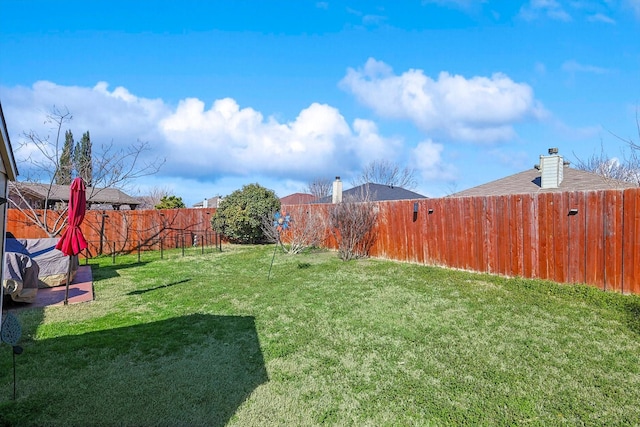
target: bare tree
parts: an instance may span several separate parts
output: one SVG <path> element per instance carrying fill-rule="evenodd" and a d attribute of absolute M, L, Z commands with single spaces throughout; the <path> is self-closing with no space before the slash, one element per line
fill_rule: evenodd
<path fill-rule="evenodd" d="M 594 154 L 589 158 L 585 160 L 581 159 L 576 156 L 576 169 L 593 172 L 612 182 L 619 181 L 630 182 L 640 187 L 640 147 L 632 141 L 625 141 L 629 148 L 628 152 L 623 150 L 622 154 L 622 158 L 610 157 L 605 151 L 601 143 L 601 150 L 599 154 Z"/>
<path fill-rule="evenodd" d="M 168 187 L 163 187 L 157 186 L 149 190 L 147 194 L 137 198 L 142 202 L 138 207 L 138 209 L 153 209 L 159 204 L 163 197 L 166 197 L 172 195 L 172 190 Z"/>
<path fill-rule="evenodd" d="M 629 182 L 634 184 L 640 187 L 640 120 L 639 111 L 636 109 L 636 128 L 638 135 L 638 142 L 633 141 L 631 138 L 624 138 L 610 132 L 615 138 L 623 142 L 628 150 L 623 149 L 621 159 L 616 157 L 611 157 L 605 152 L 603 142 L 601 141 L 600 155 L 594 154 L 586 160 L 576 157 L 576 168 L 582 170 L 593 172 L 602 176 L 606 179 Z"/>
<path fill-rule="evenodd" d="M 322 212 L 319 211 L 318 206 L 294 206 L 291 211 L 287 212 L 291 218 L 287 229 L 280 231 L 274 225 L 274 213 L 268 216 L 263 217 L 262 222 L 262 227 L 267 240 L 272 243 L 279 243 L 282 249 L 285 253 L 294 254 L 300 253 L 306 249 L 319 246 L 324 239 L 327 227 L 325 217 Z"/>
<path fill-rule="evenodd" d="M 54 106 L 46 117 L 45 124 L 51 125 L 51 134 L 43 137 L 33 130 L 23 133 L 23 139 L 18 145 L 17 153 L 27 153 L 22 162 L 28 165 L 25 181 L 42 185 L 45 189 L 45 199 L 42 206 L 33 206 L 32 198 L 17 182 L 11 185 L 12 198 L 10 200 L 11 205 L 21 211 L 28 221 L 36 225 L 51 237 L 58 235 L 66 223 L 66 205 L 57 205 L 55 211 L 49 199 L 53 196 L 55 177 L 59 174 L 61 166 L 60 159 L 63 149 L 64 140 L 62 136 L 64 127 L 73 119 L 67 108 L 61 109 Z M 101 146 L 99 150 L 94 150 L 91 157 L 93 176 L 92 187 L 87 187 L 87 198 L 95 196 L 104 189 L 113 188 L 123 189 L 135 179 L 145 176 L 155 174 L 164 163 L 164 159 L 155 158 L 149 162 L 143 161 L 142 156 L 150 147 L 148 143 L 139 141 L 124 149 L 115 148 L 113 142 Z"/>
<path fill-rule="evenodd" d="M 329 214 L 329 222 L 330 230 L 338 245 L 338 256 L 345 261 L 369 256 L 369 252 L 376 238 L 375 232 L 378 215 L 378 210 L 376 205 L 371 203 L 369 195 L 364 192 L 357 197 L 348 197 L 340 203 L 335 204 L 330 207 Z"/>
<path fill-rule="evenodd" d="M 305 191 L 314 196 L 315 199 L 319 199 L 330 196 L 332 193 L 332 181 L 326 178 L 315 178 L 307 184 Z"/>
<path fill-rule="evenodd" d="M 396 163 L 384 159 L 370 162 L 364 168 L 361 174 L 351 182 L 353 186 L 357 186 L 369 183 L 379 184 L 396 187 L 400 187 L 411 190 L 416 188 L 417 182 L 415 170 L 406 167 L 402 168 Z"/>

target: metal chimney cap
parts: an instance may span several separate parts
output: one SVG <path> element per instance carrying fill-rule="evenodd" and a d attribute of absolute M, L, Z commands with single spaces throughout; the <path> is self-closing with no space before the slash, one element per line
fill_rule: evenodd
<path fill-rule="evenodd" d="M 557 154 L 558 154 L 558 148 L 550 148 L 549 147 L 548 152 L 550 155 Z"/>
<path fill-rule="evenodd" d="M 340 181 L 338 180 L 340 180 L 340 176 L 336 176 L 336 180 Z"/>

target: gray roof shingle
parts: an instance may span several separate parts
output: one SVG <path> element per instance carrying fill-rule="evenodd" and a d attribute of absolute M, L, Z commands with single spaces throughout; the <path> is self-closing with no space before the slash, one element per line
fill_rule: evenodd
<path fill-rule="evenodd" d="M 368 183 L 348 189 L 343 191 L 343 200 L 347 200 L 350 198 L 358 199 L 364 194 L 369 194 L 369 201 L 409 200 L 414 199 L 422 199 L 427 197 L 406 189 L 399 187 L 385 185 L 372 183 Z M 332 196 L 328 196 L 312 202 L 313 203 L 332 203 Z"/>
<path fill-rule="evenodd" d="M 86 187 L 87 203 L 95 204 L 128 205 L 134 207 L 140 204 L 140 201 L 133 197 L 126 194 L 119 189 Z M 47 197 L 51 201 L 59 201 L 68 202 L 70 193 L 70 186 L 52 184 L 16 182 L 17 183 L 11 183 L 23 191 L 43 199 Z"/>
<path fill-rule="evenodd" d="M 568 166 L 564 166 L 563 173 L 563 179 L 558 188 L 549 188 L 543 189 L 541 186 L 541 175 L 540 171 L 534 168 L 465 190 L 453 194 L 449 197 L 482 196 L 488 196 L 514 194 L 526 194 L 542 192 L 556 192 L 579 191 L 614 189 L 629 188 L 636 187 L 634 184 L 627 182 L 604 177 L 595 173 L 572 168 Z"/>

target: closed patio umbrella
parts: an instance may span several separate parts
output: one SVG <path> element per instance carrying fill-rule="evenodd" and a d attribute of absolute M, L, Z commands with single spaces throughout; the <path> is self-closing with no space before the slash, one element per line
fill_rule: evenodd
<path fill-rule="evenodd" d="M 83 249 L 87 248 L 87 243 L 80 228 L 80 226 L 84 219 L 86 207 L 86 189 L 84 181 L 79 176 L 73 180 L 70 189 L 70 193 L 68 211 L 68 222 L 67 227 L 55 247 L 69 257 L 69 264 L 66 284 L 64 305 L 68 305 L 68 298 L 69 284 L 71 277 L 72 265 L 75 258 Z"/>

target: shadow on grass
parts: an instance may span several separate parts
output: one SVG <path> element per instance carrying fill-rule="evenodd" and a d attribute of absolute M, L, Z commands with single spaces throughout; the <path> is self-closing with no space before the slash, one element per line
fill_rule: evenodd
<path fill-rule="evenodd" d="M 627 324 L 630 330 L 634 332 L 636 335 L 640 336 L 640 300 L 635 297 L 626 303 L 626 308 Z"/>
<path fill-rule="evenodd" d="M 123 269 L 140 267 L 144 265 L 150 263 L 147 261 L 143 261 L 139 262 L 126 264 L 115 264 L 106 266 L 102 266 L 98 264 L 89 264 L 92 270 L 93 280 L 95 281 L 103 279 L 107 279 L 120 276 L 118 271 Z"/>
<path fill-rule="evenodd" d="M 0 425 L 195 425 L 224 426 L 253 391 L 268 380 L 253 316 L 222 316 L 195 314 L 151 323 L 28 342 L 19 367 L 18 399 L 14 402 L 8 401 L 9 390 L 0 390 Z M 3 371 L 0 375 L 0 385 L 6 389 L 10 379 Z"/>
<path fill-rule="evenodd" d="M 192 279 L 191 278 L 187 278 L 182 280 L 162 285 L 161 285 L 151 288 L 141 290 L 137 290 L 129 292 L 127 295 L 140 295 L 149 292 L 169 287 L 188 282 Z"/>

